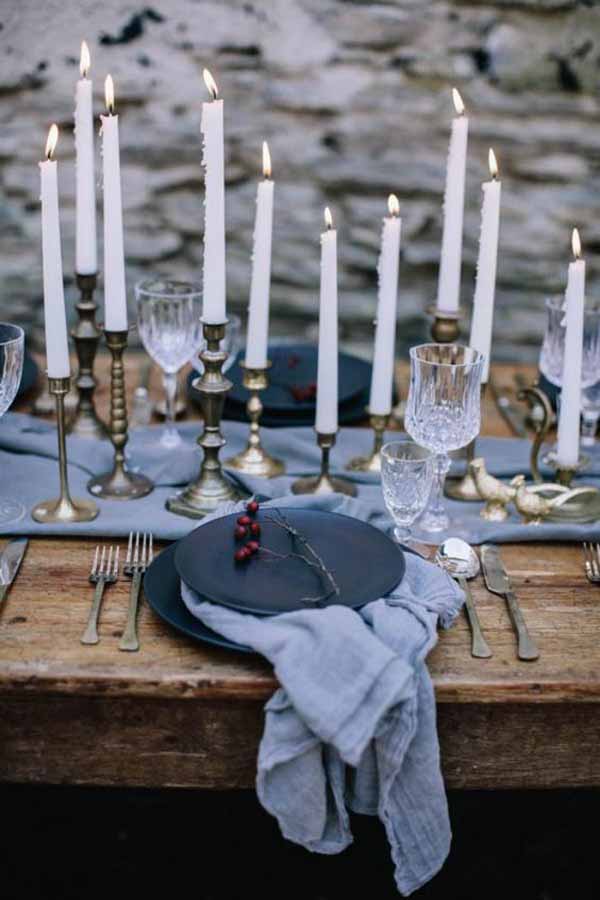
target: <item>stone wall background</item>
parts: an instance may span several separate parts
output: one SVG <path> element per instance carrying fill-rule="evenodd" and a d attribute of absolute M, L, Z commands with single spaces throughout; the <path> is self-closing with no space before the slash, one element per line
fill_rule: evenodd
<path fill-rule="evenodd" d="M 255 192 L 263 137 L 270 142 L 276 187 L 271 330 L 285 336 L 315 336 L 319 261 L 318 239 L 324 204 L 331 205 L 339 229 L 342 335 L 345 345 L 369 353 L 376 289 L 375 269 L 382 216 L 390 190 L 399 194 L 403 221 L 399 339 L 405 346 L 426 332 L 423 310 L 436 293 L 446 152 L 452 111 L 451 86 L 460 89 L 471 120 L 465 220 L 463 299 L 470 305 L 479 231 L 480 184 L 486 176 L 487 147 L 495 147 L 503 184 L 495 349 L 496 358 L 534 356 L 542 333 L 544 296 L 564 290 L 572 225 L 580 228 L 589 270 L 589 296 L 599 296 L 597 253 L 600 248 L 600 13 L 594 0 L 490 0 L 481 3 L 408 0 L 374 3 L 346 0 L 151 0 L 151 5 L 115 0 L 2 0 L 0 7 L 0 316 L 29 323 L 32 339 L 40 341 L 41 254 L 37 166 L 51 121 L 60 126 L 59 158 L 65 274 L 73 303 L 74 231 L 74 149 L 72 119 L 81 38 L 90 44 L 97 114 L 103 109 L 103 78 L 109 70 L 115 79 L 121 134 L 128 281 L 131 287 L 144 272 L 157 269 L 184 277 L 201 277 L 203 219 L 200 126 L 204 65 L 213 71 L 226 104 L 228 292 L 232 307 L 243 311 L 247 302 Z"/>

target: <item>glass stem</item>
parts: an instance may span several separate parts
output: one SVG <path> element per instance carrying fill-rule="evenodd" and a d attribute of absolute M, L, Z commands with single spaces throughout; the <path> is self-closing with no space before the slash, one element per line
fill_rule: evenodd
<path fill-rule="evenodd" d="M 443 490 L 446 476 L 451 464 L 451 460 L 447 454 L 437 454 L 435 458 L 435 477 L 432 489 L 429 508 L 431 515 L 436 518 L 443 517 L 445 513 L 443 502 Z"/>
<path fill-rule="evenodd" d="M 590 446 L 594 444 L 598 424 L 599 414 L 594 411 L 594 412 L 583 410 L 582 414 L 581 429 L 581 442 L 586 446 Z"/>
<path fill-rule="evenodd" d="M 171 373 L 163 372 L 163 383 L 165 391 L 165 419 L 167 431 L 175 431 L 175 426 L 176 396 L 177 392 L 177 373 Z"/>

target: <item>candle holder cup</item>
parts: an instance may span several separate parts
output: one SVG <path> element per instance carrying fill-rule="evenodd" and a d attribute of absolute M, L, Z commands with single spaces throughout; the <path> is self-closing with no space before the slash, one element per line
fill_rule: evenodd
<path fill-rule="evenodd" d="M 458 340 L 460 333 L 460 322 L 463 316 L 463 310 L 460 306 L 456 312 L 443 312 L 435 305 L 428 307 L 427 312 L 432 319 L 431 328 L 431 336 L 433 341 L 437 343 L 454 343 Z"/>
<path fill-rule="evenodd" d="M 110 438 L 114 448 L 114 458 L 113 467 L 111 471 L 91 479 L 88 483 L 88 490 L 95 496 L 110 499 L 130 500 L 144 497 L 153 490 L 154 485 L 146 476 L 129 471 L 126 465 L 124 449 L 128 440 L 128 427 L 123 357 L 128 341 L 128 331 L 114 331 L 104 330 L 106 341 L 112 356 L 111 379 Z"/>
<path fill-rule="evenodd" d="M 94 363 L 101 331 L 96 324 L 95 317 L 97 306 L 93 299 L 98 275 L 94 274 L 75 274 L 80 294 L 80 299 L 76 306 L 79 319 L 71 334 L 74 341 L 78 360 L 78 374 L 75 382 L 78 392 L 78 398 L 75 412 L 67 427 L 67 432 L 81 437 L 100 439 L 108 438 L 108 429 L 97 415 L 94 403 L 94 394 L 97 384 L 94 375 Z"/>
<path fill-rule="evenodd" d="M 335 477 L 330 474 L 330 452 L 336 441 L 336 433 L 325 433 L 317 432 L 317 442 L 321 450 L 321 467 L 318 475 L 300 478 L 292 484 L 291 489 L 294 494 L 328 494 L 336 492 L 351 496 L 356 496 L 356 488 L 353 483 L 341 478 Z"/>
<path fill-rule="evenodd" d="M 219 504 L 225 501 L 235 501 L 247 495 L 242 490 L 224 475 L 219 457 L 220 450 L 226 443 L 220 428 L 226 394 L 231 390 L 232 384 L 222 373 L 222 367 L 229 354 L 219 348 L 224 337 L 227 322 L 217 324 L 203 323 L 203 332 L 207 347 L 199 354 L 205 367 L 202 376 L 193 382 L 192 387 L 198 392 L 204 420 L 204 429 L 197 441 L 204 453 L 199 476 L 183 490 L 166 500 L 166 508 L 174 513 L 192 518 L 200 518 L 214 511 Z"/>
<path fill-rule="evenodd" d="M 246 405 L 247 414 L 250 421 L 250 432 L 246 448 L 240 453 L 226 461 L 228 467 L 244 473 L 269 478 L 279 476 L 285 472 L 284 462 L 274 458 L 262 447 L 259 424 L 263 409 L 259 394 L 268 387 L 268 370 L 272 364 L 267 360 L 266 366 L 260 368 L 248 366 L 245 362 L 240 364 L 243 371 L 243 385 L 251 393 Z"/>
<path fill-rule="evenodd" d="M 45 501 L 37 505 L 32 511 L 32 518 L 37 522 L 44 524 L 87 522 L 94 520 L 98 514 L 98 508 L 92 500 L 78 498 L 73 499 L 70 494 L 68 480 L 66 449 L 65 409 L 64 399 L 70 388 L 70 377 L 60 378 L 48 377 L 48 389 L 51 396 L 55 399 L 57 424 L 59 476 L 60 482 L 60 498 Z"/>
<path fill-rule="evenodd" d="M 383 443 L 385 431 L 389 421 L 389 415 L 384 415 L 370 414 L 368 407 L 366 411 L 370 418 L 370 424 L 374 434 L 374 439 L 372 451 L 369 455 L 356 457 L 349 462 L 346 468 L 350 471 L 355 471 L 381 473 L 381 450 Z"/>

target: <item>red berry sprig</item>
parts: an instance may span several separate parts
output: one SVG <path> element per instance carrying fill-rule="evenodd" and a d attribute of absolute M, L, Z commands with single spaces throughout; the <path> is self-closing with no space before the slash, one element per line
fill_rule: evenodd
<path fill-rule="evenodd" d="M 254 555 L 259 552 L 260 548 L 259 536 L 261 531 L 260 524 L 252 519 L 260 509 L 259 503 L 255 499 L 251 499 L 246 505 L 247 513 L 242 515 L 237 518 L 234 533 L 235 540 L 240 541 L 245 540 L 249 535 L 252 539 L 234 553 L 234 559 L 236 563 L 246 562 Z"/>

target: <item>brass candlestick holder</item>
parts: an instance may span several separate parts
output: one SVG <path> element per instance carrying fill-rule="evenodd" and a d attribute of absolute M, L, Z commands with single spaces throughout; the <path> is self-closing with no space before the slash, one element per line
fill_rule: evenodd
<path fill-rule="evenodd" d="M 432 319 L 431 328 L 431 338 L 437 343 L 453 343 L 457 341 L 460 333 L 460 321 L 463 315 L 463 310 L 461 306 L 456 312 L 448 312 L 440 311 L 436 305 L 428 307 L 427 312 Z"/>
<path fill-rule="evenodd" d="M 76 278 L 81 297 L 75 307 L 79 317 L 78 323 L 71 332 L 75 345 L 78 362 L 78 374 L 75 382 L 78 392 L 78 398 L 76 410 L 67 427 L 67 432 L 81 437 L 101 439 L 108 437 L 108 431 L 105 425 L 97 416 L 94 403 L 94 394 L 96 387 L 96 381 L 93 373 L 94 362 L 101 333 L 95 322 L 96 304 L 93 298 L 98 276 L 94 273 L 85 275 L 77 274 Z"/>
<path fill-rule="evenodd" d="M 389 416 L 372 414 L 370 417 L 370 424 L 374 434 L 373 448 L 370 454 L 366 456 L 361 456 L 354 458 L 348 463 L 347 468 L 350 471 L 357 471 L 379 473 L 381 472 L 381 450 L 383 443 L 385 430 L 389 421 Z M 368 407 L 366 412 L 369 414 Z"/>
<path fill-rule="evenodd" d="M 549 451 L 542 461 L 555 472 L 555 483 L 569 488 L 576 475 L 585 470 L 589 464 L 589 457 L 581 454 L 575 466 L 564 466 L 559 463 L 555 451 Z"/>
<path fill-rule="evenodd" d="M 44 524 L 86 522 L 94 520 L 98 514 L 98 508 L 94 502 L 87 499 L 71 498 L 69 489 L 67 468 L 66 447 L 65 412 L 64 399 L 70 388 L 70 377 L 54 378 L 48 377 L 48 391 L 55 398 L 57 425 L 59 461 L 60 494 L 59 498 L 46 501 L 39 504 L 32 511 L 32 516 L 35 521 Z"/>
<path fill-rule="evenodd" d="M 111 380 L 110 438 L 114 447 L 114 459 L 112 471 L 90 479 L 87 489 L 95 496 L 110 499 L 130 500 L 145 496 L 153 490 L 154 485 L 146 476 L 129 471 L 126 465 L 124 449 L 128 440 L 128 426 L 123 358 L 123 354 L 128 342 L 128 331 L 104 331 L 107 345 L 112 355 Z"/>
<path fill-rule="evenodd" d="M 330 475 L 329 466 L 330 452 L 336 441 L 336 433 L 325 433 L 317 432 L 317 442 L 322 451 L 320 472 L 318 475 L 300 478 L 292 484 L 291 489 L 294 494 L 320 494 L 337 492 L 350 496 L 356 496 L 356 488 L 354 484 L 344 479 L 336 477 Z"/>
<path fill-rule="evenodd" d="M 247 414 L 250 421 L 250 432 L 246 448 L 236 456 L 226 461 L 227 466 L 242 472 L 253 475 L 270 478 L 283 474 L 286 469 L 283 461 L 273 458 L 264 448 L 261 443 L 259 422 L 263 411 L 263 406 L 259 394 L 268 387 L 268 377 L 267 372 L 271 365 L 268 360 L 264 368 L 248 367 L 245 362 L 240 364 L 243 370 L 243 385 L 251 393 L 246 405 Z"/>
<path fill-rule="evenodd" d="M 221 502 L 242 499 L 244 492 L 224 475 L 219 458 L 220 449 L 227 443 L 220 429 L 226 395 L 233 385 L 222 373 L 222 367 L 229 354 L 218 347 L 225 334 L 226 322 L 218 324 L 203 323 L 203 332 L 207 347 L 199 354 L 205 367 L 202 376 L 193 382 L 193 388 L 198 391 L 204 419 L 204 430 L 197 442 L 203 448 L 203 458 L 199 476 L 182 491 L 167 500 L 166 507 L 171 512 L 193 518 L 200 518 L 213 511 Z"/>

